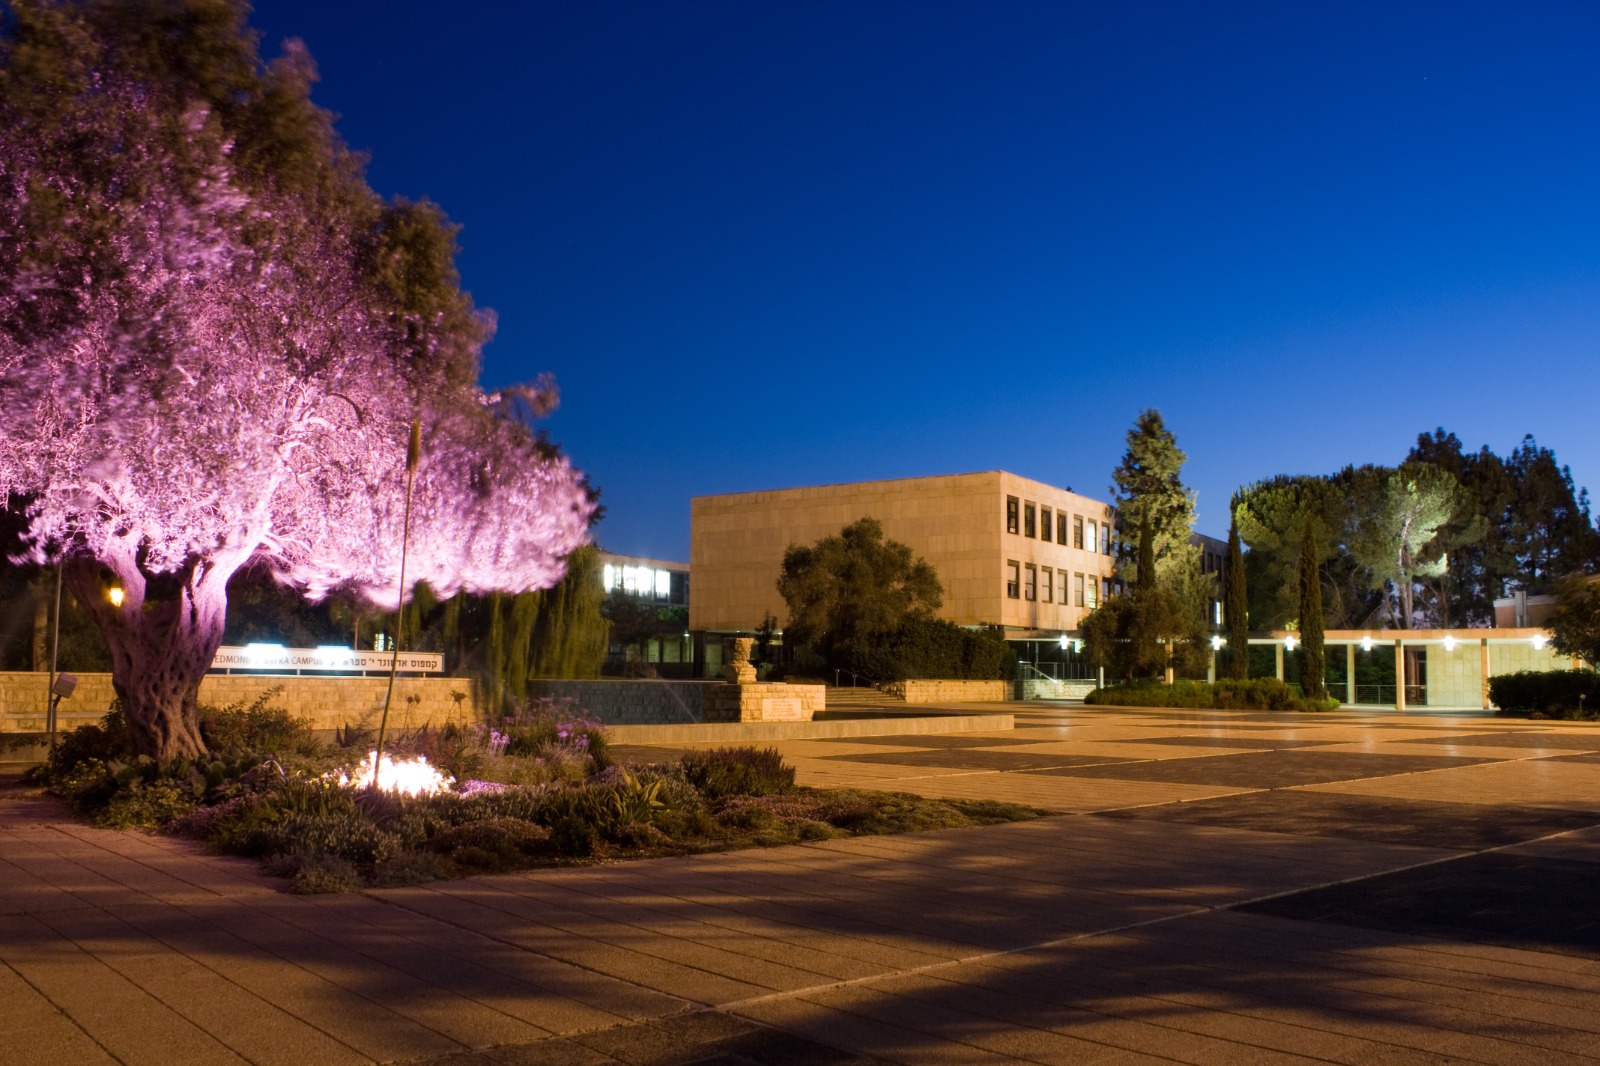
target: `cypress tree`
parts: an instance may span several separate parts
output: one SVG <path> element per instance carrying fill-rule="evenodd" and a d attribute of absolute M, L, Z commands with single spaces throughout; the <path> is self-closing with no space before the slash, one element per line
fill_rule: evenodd
<path fill-rule="evenodd" d="M 1140 527 L 1135 585 L 1138 592 L 1147 594 L 1154 590 L 1156 579 L 1154 540 L 1151 519 L 1147 516 L 1140 522 Z"/>
<path fill-rule="evenodd" d="M 1246 679 L 1249 674 L 1248 617 L 1248 591 L 1240 538 L 1236 523 L 1231 523 L 1228 540 L 1228 551 L 1225 575 L 1225 614 L 1228 631 L 1229 649 L 1227 676 L 1237 679 Z"/>
<path fill-rule="evenodd" d="M 1304 525 L 1300 563 L 1300 632 L 1303 649 L 1301 664 L 1301 687 L 1305 698 L 1321 700 L 1327 698 L 1322 598 L 1314 521 L 1307 520 Z"/>

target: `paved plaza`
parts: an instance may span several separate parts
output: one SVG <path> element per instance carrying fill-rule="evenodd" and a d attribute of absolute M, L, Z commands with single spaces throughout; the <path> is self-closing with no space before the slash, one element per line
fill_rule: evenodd
<path fill-rule="evenodd" d="M 1017 801 L 1059 813 L 1009 825 L 497 876 L 334 897 L 291 897 L 247 861 L 208 855 L 184 840 L 87 828 L 35 793 L 0 790 L 0 1064 L 71 1064 L 565 1064 L 1130 1063 L 1577 1063 L 1600 1057 L 1600 726 L 1378 711 L 1315 715 L 1110 709 L 1016 703 L 1014 731 L 779 742 L 802 783 Z"/>

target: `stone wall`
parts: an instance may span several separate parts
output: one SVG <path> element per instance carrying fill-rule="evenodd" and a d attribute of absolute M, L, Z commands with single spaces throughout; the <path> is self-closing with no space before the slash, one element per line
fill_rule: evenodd
<path fill-rule="evenodd" d="M 1077 679 L 1061 680 L 1045 678 L 1030 677 L 1017 682 L 1019 700 L 1081 700 L 1097 686 L 1093 680 L 1081 680 Z"/>
<path fill-rule="evenodd" d="M 981 681 L 961 680 L 916 679 L 887 683 L 882 686 L 884 692 L 909 704 L 960 702 L 1002 702 L 1011 698 L 1011 682 L 1000 680 Z"/>
<path fill-rule="evenodd" d="M 811 721 L 826 705 L 826 686 L 779 683 L 756 683 L 752 684 L 717 684 L 709 687 L 705 692 L 704 721 L 717 723 L 777 721 Z"/>
<path fill-rule="evenodd" d="M 317 730 L 331 730 L 347 724 L 375 723 L 381 714 L 388 678 L 235 675 L 211 674 L 202 679 L 199 702 L 217 706 L 251 702 L 270 689 L 282 688 L 269 705 L 287 710 L 293 717 L 309 719 Z M 391 728 L 409 728 L 456 719 L 477 720 L 479 695 L 471 679 L 403 676 L 397 679 L 391 711 Z M 44 732 L 46 725 L 47 674 L 36 672 L 0 672 L 0 733 Z M 110 674 L 81 674 L 74 696 L 59 703 L 58 728 L 67 729 L 98 720 L 108 711 L 113 695 Z"/>
<path fill-rule="evenodd" d="M 713 681 L 680 681 L 649 679 L 550 680 L 529 680 L 529 695 L 573 699 L 594 718 L 608 725 L 638 725 L 695 723 L 703 720 L 706 689 L 720 683 Z"/>

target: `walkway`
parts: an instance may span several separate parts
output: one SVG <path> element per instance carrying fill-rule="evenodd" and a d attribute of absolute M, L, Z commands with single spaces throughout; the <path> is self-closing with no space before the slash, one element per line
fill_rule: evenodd
<path fill-rule="evenodd" d="M 292 898 L 243 861 L 199 854 L 183 841 L 82 827 L 44 800 L 0 792 L 0 1063 L 427 1063 L 431 1064 L 908 1063 L 1536 1063 L 1600 1061 L 1600 924 L 1593 901 L 1600 860 L 1600 727 L 1438 716 L 1261 714 L 1051 709 L 1020 706 L 1015 732 L 783 742 L 803 781 L 1019 800 L 1065 813 L 1030 823 L 497 877 L 340 897 Z"/>

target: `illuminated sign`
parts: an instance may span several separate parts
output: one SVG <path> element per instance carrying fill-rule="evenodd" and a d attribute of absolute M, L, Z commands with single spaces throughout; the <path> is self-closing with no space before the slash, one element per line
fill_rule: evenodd
<path fill-rule="evenodd" d="M 395 660 L 394 653 L 387 651 L 359 651 L 343 647 L 289 648 L 274 644 L 252 644 L 242 647 L 220 647 L 210 667 L 215 670 L 236 669 L 286 671 L 328 671 L 332 672 L 387 671 Z M 415 652 L 401 652 L 398 657 L 398 669 L 405 672 L 442 673 L 444 669 L 443 655 L 439 653 Z"/>

